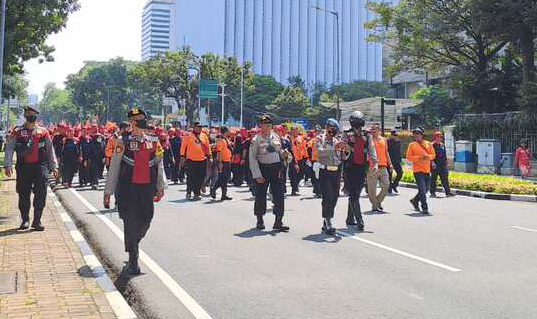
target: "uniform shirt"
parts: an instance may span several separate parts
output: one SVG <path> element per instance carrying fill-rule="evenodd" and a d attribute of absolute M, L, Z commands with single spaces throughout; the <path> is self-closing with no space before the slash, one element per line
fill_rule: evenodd
<path fill-rule="evenodd" d="M 316 137 L 315 142 L 315 146 L 317 151 L 318 161 L 321 165 L 334 166 L 338 166 L 341 164 L 343 156 L 342 152 L 335 149 L 335 145 L 341 141 L 339 138 L 333 137 L 330 139 L 326 132 Z"/>
<path fill-rule="evenodd" d="M 270 164 L 277 163 L 281 162 L 282 151 L 281 138 L 275 133 L 273 131 L 266 137 L 262 136 L 261 133 L 257 135 L 252 139 L 249 150 L 249 162 L 252 175 L 254 179 L 262 177 L 261 170 L 260 172 L 259 164 Z"/>
<path fill-rule="evenodd" d="M 406 159 L 412 161 L 413 167 L 413 171 L 415 172 L 430 173 L 431 169 L 430 163 L 435 157 L 435 152 L 433 147 L 430 142 L 426 141 L 422 141 L 421 143 L 415 141 L 410 144 L 407 150 Z M 423 160 L 420 158 L 427 154 L 427 159 Z"/>
<path fill-rule="evenodd" d="M 388 151 L 387 142 L 386 144 L 386 139 L 381 136 L 380 135 L 377 139 L 373 138 L 372 139 L 376 150 L 378 162 L 378 166 L 387 167 L 389 163 L 388 156 L 389 156 Z"/>
<path fill-rule="evenodd" d="M 392 163 L 400 163 L 401 161 L 401 143 L 399 139 L 395 137 L 390 137 L 387 142 L 388 142 L 388 150 Z"/>
<path fill-rule="evenodd" d="M 189 133 L 181 144 L 181 156 L 189 160 L 194 161 L 204 161 L 207 157 L 211 157 L 210 146 L 209 139 L 206 134 L 200 133 L 197 139 L 195 133 Z"/>
<path fill-rule="evenodd" d="M 216 144 L 216 150 L 220 157 L 219 159 L 224 162 L 230 162 L 232 157 L 232 153 L 229 147 L 229 141 L 225 138 L 220 138 Z"/>
<path fill-rule="evenodd" d="M 13 132 L 9 138 L 5 150 L 5 157 L 4 166 L 11 169 L 13 164 L 13 154 L 16 148 L 18 138 L 25 141 L 32 140 L 31 149 L 24 157 L 26 162 L 30 163 L 39 162 L 39 147 L 45 147 L 46 162 L 48 163 L 48 170 L 55 170 L 58 166 L 57 160 L 49 132 L 44 127 L 36 126 L 32 129 L 28 129 L 24 125 L 14 129 Z M 44 145 L 40 142 L 44 138 Z"/>
<path fill-rule="evenodd" d="M 105 157 L 110 158 L 113 156 L 113 152 L 114 152 L 118 137 L 116 135 L 112 135 L 108 140 L 106 144 L 105 151 Z"/>
<path fill-rule="evenodd" d="M 114 194 L 117 186 L 118 181 L 120 176 L 121 164 L 124 155 L 125 143 L 122 139 L 118 139 L 115 151 L 114 152 L 108 172 L 104 192 L 107 195 Z M 157 175 L 156 188 L 159 191 L 166 189 L 166 180 L 164 176 L 164 172 L 162 160 L 162 154 L 156 154 Z M 137 170 L 136 164 L 149 159 L 144 157 L 150 156 L 150 152 L 141 152 L 133 151 L 134 155 L 134 165 L 133 170 Z M 149 176 L 144 177 L 140 175 L 135 178 L 139 179 L 131 182 L 141 182 L 143 179 L 148 180 Z M 145 143 L 143 138 L 141 143 L 139 141 L 140 149 L 145 149 Z M 149 170 L 145 171 L 149 174 Z M 153 143 L 150 140 L 149 143 Z"/>
<path fill-rule="evenodd" d="M 354 130 L 350 130 L 344 131 L 343 137 L 343 141 L 352 147 L 352 153 L 349 161 L 356 165 L 364 165 L 366 159 L 369 160 L 370 165 L 373 166 L 378 163 L 376 148 L 375 148 L 372 137 L 365 131 L 358 135 Z"/>

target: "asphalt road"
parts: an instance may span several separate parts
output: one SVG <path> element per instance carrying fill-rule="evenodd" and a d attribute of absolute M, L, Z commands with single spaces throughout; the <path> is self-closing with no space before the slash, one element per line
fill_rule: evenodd
<path fill-rule="evenodd" d="M 366 232 L 358 233 L 345 227 L 347 197 L 341 197 L 337 207 L 335 225 L 338 229 L 338 236 L 331 237 L 321 234 L 321 200 L 311 198 L 311 187 L 301 187 L 302 197 L 287 197 L 285 222 L 292 228 L 289 233 L 272 232 L 273 215 L 266 216 L 267 231 L 254 230 L 253 202 L 246 188 L 229 188 L 233 201 L 221 203 L 206 198 L 198 203 L 185 201 L 185 186 L 170 185 L 163 201 L 157 204 L 154 222 L 140 247 L 147 255 L 142 264 L 143 275 L 130 279 L 122 274 L 115 283 L 132 291 L 131 299 L 141 317 L 174 318 L 411 318 L 537 318 L 537 205 L 530 203 L 498 201 L 464 197 L 429 199 L 432 216 L 425 217 L 412 211 L 409 199 L 417 190 L 400 188 L 400 195 L 387 197 L 384 206 L 388 214 L 365 213 Z M 119 271 L 127 257 L 119 239 L 122 223 L 115 213 L 103 215 L 102 190 L 59 190 L 58 194 L 108 264 Z M 367 198 L 361 198 L 362 208 L 367 210 L 371 207 Z"/>

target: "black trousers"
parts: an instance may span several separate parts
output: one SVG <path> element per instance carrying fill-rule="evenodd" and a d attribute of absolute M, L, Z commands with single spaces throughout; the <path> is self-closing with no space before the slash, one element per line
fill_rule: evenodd
<path fill-rule="evenodd" d="M 231 164 L 231 170 L 233 175 L 232 180 L 232 181 L 235 186 L 240 187 L 244 182 L 245 176 L 245 167 L 246 166 L 239 163 L 237 164 Z"/>
<path fill-rule="evenodd" d="M 101 176 L 101 162 L 97 159 L 91 159 L 89 162 L 89 181 L 93 187 L 93 185 L 98 185 L 100 176 Z"/>
<path fill-rule="evenodd" d="M 216 190 L 221 187 L 222 193 L 222 197 L 226 196 L 227 194 L 227 187 L 231 172 L 231 166 L 230 162 L 223 162 L 223 164 L 222 171 L 218 173 L 218 177 L 214 190 Z"/>
<path fill-rule="evenodd" d="M 259 183 L 254 180 L 255 186 L 255 193 L 254 214 L 257 216 L 262 216 L 266 213 L 267 191 L 269 186 L 273 197 L 272 201 L 274 205 L 273 210 L 274 215 L 283 217 L 284 213 L 284 203 L 283 180 L 281 177 L 282 171 L 282 163 L 276 163 L 272 164 L 259 164 L 262 176 L 264 177 L 265 181 L 264 183 Z"/>
<path fill-rule="evenodd" d="M 165 175 L 168 180 L 172 179 L 172 171 L 174 167 L 174 163 L 172 160 L 168 159 L 164 159 L 163 162 L 163 164 Z"/>
<path fill-rule="evenodd" d="M 391 171 L 389 175 L 390 183 L 391 187 L 398 187 L 399 183 L 403 176 L 403 170 L 400 162 L 394 162 L 393 164 L 392 162 L 393 168 L 393 169 L 396 173 L 396 176 L 394 180 Z"/>
<path fill-rule="evenodd" d="M 85 160 L 81 161 L 83 162 L 79 162 L 79 182 L 81 186 L 89 182 L 89 162 L 87 167 L 84 164 Z"/>
<path fill-rule="evenodd" d="M 125 251 L 132 253 L 138 254 L 138 247 L 140 242 L 145 236 L 150 226 L 154 213 L 154 208 L 153 197 L 156 191 L 154 184 L 140 184 L 124 183 L 120 186 L 121 190 L 120 205 L 118 206 L 120 214 L 124 224 L 124 235 Z"/>
<path fill-rule="evenodd" d="M 335 209 L 339 196 L 340 179 L 341 175 L 340 170 L 334 171 L 330 171 L 326 169 L 320 169 L 319 176 L 319 181 L 321 185 L 322 201 L 322 218 L 333 218 Z"/>
<path fill-rule="evenodd" d="M 451 193 L 451 191 L 448 178 L 449 172 L 446 166 L 437 166 L 435 170 L 434 168 L 431 173 L 430 191 L 431 195 L 436 195 L 436 188 L 437 190 L 436 184 L 438 177 L 440 177 L 441 183 L 444 189 L 444 192 L 447 194 Z"/>
<path fill-rule="evenodd" d="M 76 161 L 77 160 L 73 160 L 69 159 L 69 160 L 64 161 L 62 168 L 62 179 L 63 183 L 68 183 L 69 185 L 71 184 L 75 174 L 77 170 L 78 165 Z"/>
<path fill-rule="evenodd" d="M 292 189 L 292 192 L 298 192 L 299 190 L 299 184 L 303 177 L 304 177 L 304 173 L 305 161 L 304 159 L 297 162 L 299 168 L 298 172 L 295 168 L 295 162 L 291 163 L 289 166 L 289 177 Z"/>
<path fill-rule="evenodd" d="M 365 186 L 365 182 L 367 169 L 367 164 L 361 165 L 357 165 L 350 163 L 346 165 L 344 175 L 345 173 L 345 187 L 348 192 L 349 196 L 347 216 L 347 222 L 350 223 L 356 221 L 358 224 L 363 226 L 363 219 L 359 200 L 362 191 Z"/>
<path fill-rule="evenodd" d="M 431 180 L 430 174 L 421 172 L 414 172 L 414 175 L 416 183 L 418 188 L 418 192 L 417 195 L 412 199 L 415 201 L 419 201 L 421 204 L 423 210 L 427 210 L 428 208 L 426 195 L 429 190 L 430 186 Z"/>
<path fill-rule="evenodd" d="M 44 207 L 45 207 L 49 174 L 47 166 L 43 166 L 39 163 L 18 163 L 16 166 L 16 171 L 17 175 L 16 180 L 16 190 L 18 194 L 19 200 L 18 206 L 21 214 L 21 218 L 23 222 L 29 221 L 29 213 L 31 206 L 31 193 L 35 194 L 33 198 L 34 218 L 33 223 L 38 224 L 40 221 Z"/>
<path fill-rule="evenodd" d="M 179 164 L 180 166 L 180 157 L 179 159 L 175 158 L 175 160 L 171 170 L 171 178 L 172 182 L 178 182 L 179 178 L 179 173 L 180 169 Z"/>
<path fill-rule="evenodd" d="M 207 170 L 207 160 L 200 161 L 196 161 L 188 160 L 186 164 L 187 184 L 187 193 L 194 193 L 194 195 L 201 195 L 201 188 L 205 179 Z"/>

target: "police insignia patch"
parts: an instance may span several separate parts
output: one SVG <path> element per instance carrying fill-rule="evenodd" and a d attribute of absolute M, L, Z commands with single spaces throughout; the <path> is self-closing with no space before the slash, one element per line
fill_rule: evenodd
<path fill-rule="evenodd" d="M 116 147 L 116 153 L 121 153 L 123 151 L 123 147 L 119 145 L 117 146 Z"/>
<path fill-rule="evenodd" d="M 162 157 L 164 152 L 164 151 L 161 145 L 158 142 L 156 149 L 155 155 L 158 157 Z"/>

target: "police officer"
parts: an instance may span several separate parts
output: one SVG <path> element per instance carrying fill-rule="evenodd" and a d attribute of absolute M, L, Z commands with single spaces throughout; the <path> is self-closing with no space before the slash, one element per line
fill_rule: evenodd
<path fill-rule="evenodd" d="M 370 166 L 373 171 L 378 170 L 378 164 L 376 150 L 371 137 L 369 133 L 363 130 L 365 123 L 364 115 L 361 111 L 356 111 L 351 114 L 349 119 L 351 127 L 349 130 L 345 130 L 343 136 L 343 140 L 349 147 L 347 148 L 348 156 L 344 168 L 345 182 L 346 188 L 349 193 L 348 210 L 346 224 L 349 226 L 357 226 L 359 231 L 364 231 L 364 222 L 362 216 L 359 200 L 365 181 L 366 173 Z"/>
<path fill-rule="evenodd" d="M 283 180 L 281 174 L 283 174 L 282 165 L 282 161 L 284 156 L 280 138 L 272 129 L 272 119 L 267 115 L 262 115 L 259 120 L 260 133 L 253 138 L 249 150 L 249 158 L 250 168 L 256 189 L 254 209 L 254 213 L 257 218 L 257 223 L 256 228 L 260 230 L 265 229 L 263 217 L 266 212 L 267 189 L 270 185 L 274 203 L 273 212 L 275 216 L 274 230 L 283 231 L 288 231 L 290 227 L 283 225 L 284 205 Z"/>
<path fill-rule="evenodd" d="M 66 188 L 71 187 L 73 178 L 77 170 L 77 164 L 79 156 L 79 152 L 78 141 L 74 136 L 74 130 L 71 128 L 66 128 L 66 137 L 63 139 L 60 150 L 59 155 L 63 164 L 61 167 L 62 173 L 61 173 L 63 184 Z"/>
<path fill-rule="evenodd" d="M 23 125 L 15 128 L 10 137 L 6 148 L 5 161 L 5 173 L 7 177 L 12 177 L 13 152 L 17 151 L 16 173 L 17 171 L 16 188 L 19 198 L 19 209 L 21 213 L 22 222 L 19 229 L 29 229 L 30 193 L 35 194 L 33 199 L 34 217 L 31 227 L 35 230 L 43 232 L 44 228 L 41 223 L 41 218 L 46 201 L 47 189 L 49 173 L 52 172 L 55 178 L 57 175 L 57 162 L 51 138 L 47 129 L 36 124 L 37 118 L 39 112 L 31 107 L 25 107 L 24 114 L 26 121 Z"/>
<path fill-rule="evenodd" d="M 92 189 L 96 190 L 98 186 L 99 180 L 102 174 L 101 167 L 104 161 L 105 152 L 105 148 L 106 144 L 103 136 L 98 130 L 98 126 L 94 125 L 92 128 L 92 133 L 91 138 L 89 144 L 89 176 L 92 187 Z"/>
<path fill-rule="evenodd" d="M 79 183 L 80 187 L 85 186 L 89 181 L 90 183 L 89 174 L 90 148 L 90 143 L 91 139 L 88 133 L 88 126 L 84 126 L 81 131 L 81 136 L 79 140 L 79 152 L 80 156 L 79 159 Z"/>
<path fill-rule="evenodd" d="M 323 225 L 322 229 L 326 234 L 331 235 L 335 234 L 335 230 L 332 225 L 332 220 L 339 195 L 339 191 L 341 172 L 341 162 L 345 159 L 347 154 L 344 150 L 349 147 L 340 139 L 337 136 L 340 130 L 340 124 L 334 119 L 327 119 L 325 132 L 316 137 L 315 144 L 317 152 L 317 157 L 319 168 L 319 182 L 321 186 L 322 200 L 322 209 Z"/>
<path fill-rule="evenodd" d="M 118 140 L 107 176 L 103 203 L 105 208 L 109 208 L 111 194 L 119 187 L 121 195 L 118 210 L 124 224 L 124 235 L 125 249 L 129 254 L 128 274 L 133 275 L 141 274 L 138 264 L 139 243 L 148 231 L 154 212 L 154 200 L 158 201 L 164 196 L 165 180 L 162 160 L 163 151 L 158 141 L 153 141 L 144 133 L 148 127 L 146 114 L 142 109 L 135 108 L 128 112 L 128 118 L 133 124 L 132 134 L 127 138 Z"/>

